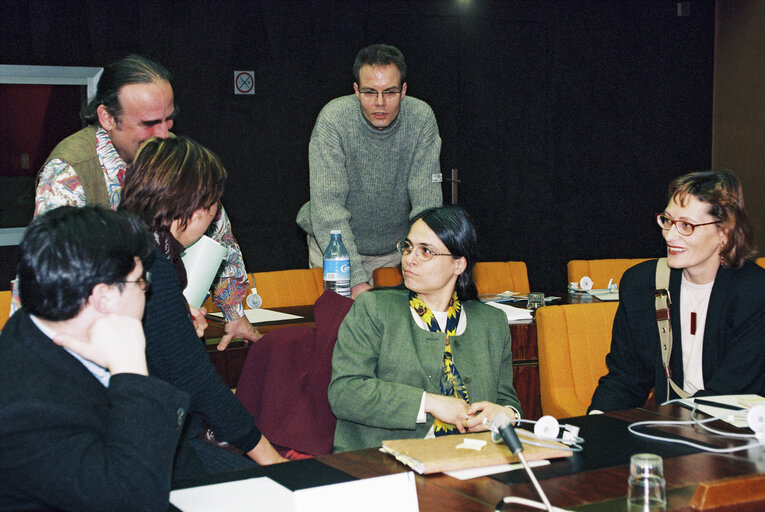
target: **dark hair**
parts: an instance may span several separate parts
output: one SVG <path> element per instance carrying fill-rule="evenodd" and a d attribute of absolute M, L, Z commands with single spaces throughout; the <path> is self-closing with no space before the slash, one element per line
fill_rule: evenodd
<path fill-rule="evenodd" d="M 679 205 L 683 206 L 688 195 L 693 195 L 700 201 L 710 204 L 708 213 L 720 221 L 719 227 L 727 234 L 727 240 L 721 251 L 724 266 L 739 268 L 744 262 L 746 258 L 754 254 L 753 235 L 753 229 L 744 210 L 743 190 L 737 177 L 731 172 L 727 170 L 714 170 L 689 173 L 674 179 L 669 185 L 668 196 L 669 201 L 674 199 Z"/>
<path fill-rule="evenodd" d="M 458 258 L 463 256 L 466 261 L 466 267 L 462 274 L 457 277 L 456 290 L 461 301 L 477 299 L 478 293 L 472 275 L 473 268 L 478 258 L 476 230 L 470 217 L 466 211 L 460 207 L 452 205 L 427 209 L 415 216 L 410 225 L 421 219 L 438 237 L 444 244 L 452 255 Z"/>
<path fill-rule="evenodd" d="M 67 320 L 76 317 L 85 305 L 95 286 L 101 283 L 109 284 L 120 283 L 135 267 L 135 256 L 139 257 L 143 262 L 149 262 L 151 246 L 149 235 L 138 220 L 131 215 L 93 206 L 78 207 L 60 206 L 34 219 L 27 229 L 20 245 L 21 256 L 18 265 L 18 279 L 20 296 L 23 307 L 36 316 L 51 321 Z"/>
<path fill-rule="evenodd" d="M 118 61 L 110 64 L 104 68 L 98 83 L 96 95 L 84 106 L 81 112 L 81 117 L 87 124 L 91 125 L 98 122 L 97 108 L 103 104 L 108 112 L 118 121 L 123 109 L 119 100 L 119 91 L 126 85 L 140 83 L 150 83 L 160 81 L 170 82 L 172 78 L 171 73 L 161 65 L 143 56 L 132 54 Z"/>
<path fill-rule="evenodd" d="M 220 160 L 212 151 L 187 137 L 180 136 L 166 139 L 150 138 L 139 149 L 125 176 L 120 208 L 131 212 L 144 222 L 147 227 L 153 231 L 168 230 L 175 219 L 181 220 L 180 227 L 184 230 L 195 211 L 208 208 L 218 202 L 223 194 L 227 173 Z"/>
<path fill-rule="evenodd" d="M 406 64 L 403 55 L 399 49 L 393 46 L 384 44 L 373 44 L 359 51 L 354 61 L 353 68 L 354 81 L 359 85 L 359 71 L 362 66 L 367 65 L 374 67 L 379 66 L 386 66 L 390 64 L 395 64 L 400 73 L 400 86 L 406 81 Z"/>

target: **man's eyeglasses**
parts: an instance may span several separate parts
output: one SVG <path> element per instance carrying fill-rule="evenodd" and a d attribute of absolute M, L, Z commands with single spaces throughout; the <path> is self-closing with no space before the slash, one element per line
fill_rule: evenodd
<path fill-rule="evenodd" d="M 377 99 L 379 94 L 384 100 L 390 100 L 402 92 L 398 89 L 384 90 L 386 91 L 378 91 L 365 89 L 359 91 L 362 97 L 367 100 L 373 101 Z"/>
<path fill-rule="evenodd" d="M 719 224 L 719 220 L 704 223 L 696 224 L 685 221 L 672 219 L 667 213 L 657 213 L 655 216 L 658 224 L 662 229 L 666 231 L 670 230 L 673 225 L 675 226 L 679 234 L 686 236 L 690 236 L 694 231 L 696 227 L 715 224 Z"/>
<path fill-rule="evenodd" d="M 142 292 L 147 293 L 149 290 L 151 285 L 150 272 L 145 272 L 143 276 L 139 277 L 136 281 L 127 281 L 129 280 L 122 281 L 118 281 L 115 283 L 123 283 L 127 284 L 131 283 L 138 284 L 142 291 Z"/>
<path fill-rule="evenodd" d="M 415 256 L 422 262 L 426 262 L 430 260 L 435 256 L 450 256 L 454 258 L 454 255 L 447 253 L 436 253 L 427 247 L 422 245 L 414 246 L 410 241 L 406 240 L 397 242 L 396 246 L 398 251 L 404 255 L 409 255 L 414 251 Z"/>

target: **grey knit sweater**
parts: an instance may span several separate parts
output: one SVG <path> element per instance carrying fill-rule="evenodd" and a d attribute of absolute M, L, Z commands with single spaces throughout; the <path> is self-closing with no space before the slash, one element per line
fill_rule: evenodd
<path fill-rule="evenodd" d="M 425 209 L 442 205 L 441 185 L 432 181 L 432 174 L 440 174 L 439 158 L 441 142 L 435 117 L 431 109 L 425 102 L 409 96 L 402 98 L 400 112 L 392 124 L 383 130 L 376 129 L 363 117 L 358 99 L 353 94 L 331 100 L 321 111 L 314 126 L 309 145 L 310 199 L 299 211 L 296 221 L 306 232 L 316 237 L 320 247 L 327 247 L 331 229 L 340 229 L 351 260 L 351 287 L 370 279 L 362 267 L 360 255 L 380 255 L 393 252 L 396 242 L 406 237 L 409 219 Z"/>

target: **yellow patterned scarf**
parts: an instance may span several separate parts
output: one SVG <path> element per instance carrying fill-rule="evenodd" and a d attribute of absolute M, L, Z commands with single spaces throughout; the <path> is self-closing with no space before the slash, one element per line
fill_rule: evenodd
<path fill-rule="evenodd" d="M 454 363 L 450 339 L 456 332 L 462 308 L 455 290 L 449 303 L 447 313 L 446 336 L 440 385 L 441 395 L 450 396 L 463 399 L 469 403 L 468 394 L 461 377 Z M 425 302 L 415 292 L 409 291 L 409 303 L 412 308 L 421 318 L 431 332 L 442 332 L 435 317 Z M 434 423 L 434 432 L 436 436 L 460 433 L 455 426 L 436 419 Z"/>

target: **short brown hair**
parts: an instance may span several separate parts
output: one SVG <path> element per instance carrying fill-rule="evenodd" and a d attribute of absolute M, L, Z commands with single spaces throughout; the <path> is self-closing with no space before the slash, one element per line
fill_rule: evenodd
<path fill-rule="evenodd" d="M 150 138 L 139 149 L 125 176 L 120 207 L 136 215 L 153 231 L 168 230 L 174 220 L 179 219 L 181 229 L 185 229 L 194 212 L 200 209 L 206 209 L 217 203 L 222 196 L 227 174 L 219 158 L 207 148 L 187 137 L 180 136 L 166 139 Z"/>
<path fill-rule="evenodd" d="M 728 170 L 717 170 L 713 171 L 702 171 L 689 173 L 674 179 L 669 185 L 668 196 L 670 201 L 674 199 L 678 204 L 683 205 L 688 195 L 694 195 L 698 200 L 709 204 L 709 214 L 716 218 L 720 223 L 720 227 L 727 234 L 727 241 L 721 251 L 724 265 L 733 268 L 740 268 L 746 258 L 754 254 L 753 235 L 753 229 L 744 210 L 743 190 L 737 177 Z"/>

